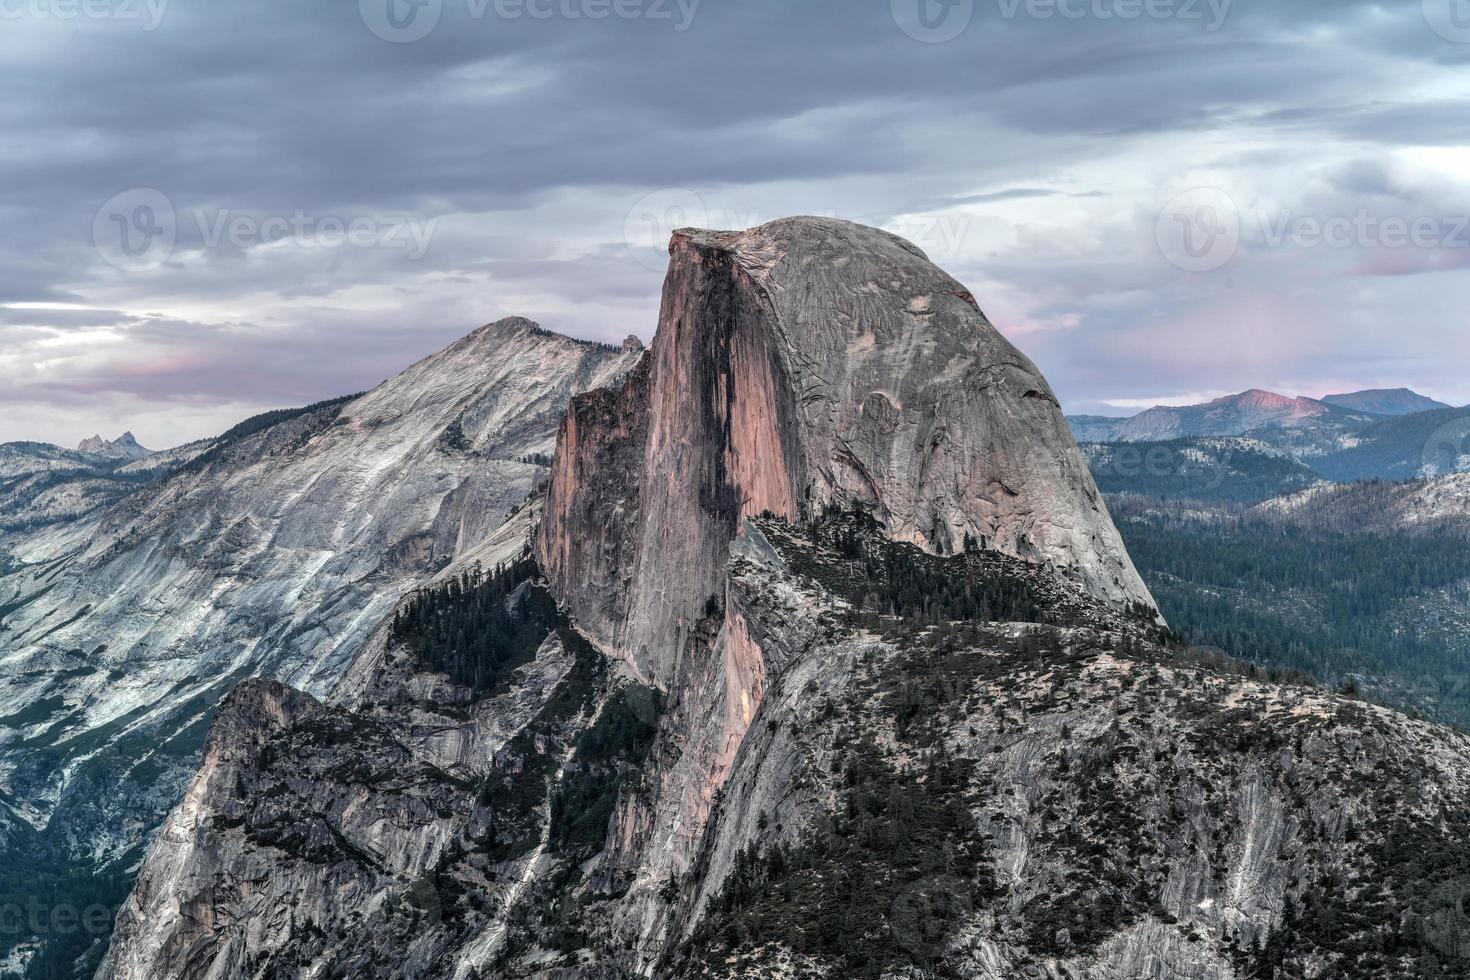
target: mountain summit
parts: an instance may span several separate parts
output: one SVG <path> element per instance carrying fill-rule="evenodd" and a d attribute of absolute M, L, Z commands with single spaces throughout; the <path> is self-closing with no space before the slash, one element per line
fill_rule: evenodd
<path fill-rule="evenodd" d="M 1114 419 L 1091 416 L 1073 417 L 1070 421 L 1079 439 L 1085 442 L 1137 442 L 1208 436 L 1236 436 L 1267 426 L 1287 428 L 1306 424 L 1323 417 L 1348 416 L 1348 412 L 1314 399 L 1287 396 L 1259 389 L 1253 389 L 1201 404 L 1175 407 L 1156 406 L 1130 418 Z"/>
<path fill-rule="evenodd" d="M 1321 401 L 1327 404 L 1346 409 L 1387 416 L 1399 416 L 1444 409 L 1453 407 L 1406 388 L 1374 389 L 1342 394 L 1324 396 Z"/>
<path fill-rule="evenodd" d="M 195 451 L 165 479 L 136 489 L 106 509 L 7 539 L 0 557 L 0 716 L 0 858 L 44 883 L 86 877 L 111 890 L 193 773 L 209 716 L 227 693 L 247 676 L 280 677 L 319 694 L 330 690 L 372 630 L 404 595 L 430 580 L 446 564 L 480 546 L 545 478 L 558 427 L 572 394 L 612 383 L 640 359 L 641 351 L 572 340 L 514 316 L 483 327 L 363 395 L 249 419 Z"/>
<path fill-rule="evenodd" d="M 140 446 L 131 432 L 125 432 L 116 440 L 108 441 L 97 435 L 83 440 L 77 447 L 79 452 L 110 459 L 137 460 L 152 455 L 152 451 Z"/>
<path fill-rule="evenodd" d="M 1130 561 L 1049 386 L 1035 366 L 991 326 L 972 295 L 910 243 L 882 231 L 828 218 L 792 218 L 740 233 L 683 229 L 674 233 L 658 331 L 648 360 L 619 392 L 594 392 L 577 399 L 561 432 L 539 552 L 546 574 L 585 630 L 656 678 L 667 679 L 677 659 L 677 633 L 721 586 L 729 547 L 742 519 L 768 513 L 793 521 L 810 520 L 827 508 L 863 508 L 893 537 L 939 555 L 958 553 L 967 542 L 1054 566 L 1109 603 L 1153 605 Z M 609 590 L 607 581 L 627 581 L 627 589 Z"/>

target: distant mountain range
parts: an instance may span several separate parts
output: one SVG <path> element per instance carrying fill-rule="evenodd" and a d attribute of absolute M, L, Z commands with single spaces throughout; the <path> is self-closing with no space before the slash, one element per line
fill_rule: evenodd
<path fill-rule="evenodd" d="M 1240 436 L 1266 427 L 1285 428 L 1308 426 L 1315 428 L 1347 426 L 1386 417 L 1395 417 L 1451 407 L 1405 388 L 1389 390 L 1369 390 L 1329 396 L 1319 399 L 1292 397 L 1258 389 L 1224 397 L 1202 404 L 1176 407 L 1157 406 L 1132 417 L 1070 416 L 1069 421 L 1081 442 L 1133 442 L 1209 436 Z"/>
<path fill-rule="evenodd" d="M 1319 399 L 1292 398 L 1256 389 L 1196 406 L 1157 407 L 1126 420 L 1077 415 L 1068 419 L 1104 492 L 1210 500 L 1258 501 L 1317 482 L 1374 479 L 1403 480 L 1470 472 L 1470 408 L 1451 408 L 1407 389 L 1356 392 Z"/>
<path fill-rule="evenodd" d="M 110 441 L 98 436 L 83 440 L 75 450 L 38 442 L 17 442 L 0 444 L 0 544 L 7 535 L 78 519 L 107 506 L 136 491 L 142 485 L 156 481 L 209 444 L 197 443 L 156 454 L 140 445 L 130 432 Z"/>

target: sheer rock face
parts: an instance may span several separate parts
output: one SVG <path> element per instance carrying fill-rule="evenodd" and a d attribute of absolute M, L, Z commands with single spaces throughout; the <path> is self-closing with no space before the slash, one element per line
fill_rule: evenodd
<path fill-rule="evenodd" d="M 1153 602 L 1124 549 L 1049 387 L 1036 368 L 989 324 L 972 296 L 910 244 L 884 232 L 835 220 L 799 217 L 740 233 L 681 230 L 673 239 L 659 327 L 649 361 L 621 392 L 590 393 L 577 401 L 562 431 L 540 552 L 547 574 L 587 631 L 661 684 L 676 674 L 687 628 L 708 596 L 719 592 L 728 545 L 741 518 L 766 511 L 795 520 L 829 504 L 863 503 L 895 537 L 938 553 L 956 552 L 968 535 L 1000 551 L 1052 565 L 1113 605 Z"/>

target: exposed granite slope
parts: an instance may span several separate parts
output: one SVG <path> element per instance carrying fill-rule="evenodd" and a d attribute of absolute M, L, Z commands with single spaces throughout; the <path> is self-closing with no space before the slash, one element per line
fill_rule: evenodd
<path fill-rule="evenodd" d="M 590 344 L 551 334 L 518 317 L 485 326 L 362 396 L 296 414 L 277 413 L 244 424 L 179 463 L 172 475 L 95 514 L 6 541 L 0 569 L 0 855 L 43 876 L 106 866 L 113 877 L 137 860 L 135 854 L 187 787 L 214 707 L 241 680 L 258 674 L 278 678 L 320 697 L 330 691 L 372 630 L 403 594 L 429 580 L 450 562 L 477 549 L 545 477 L 555 434 L 572 394 L 612 384 L 643 356 L 640 349 Z"/>
<path fill-rule="evenodd" d="M 1019 587 L 1039 602 L 1038 622 L 936 624 L 857 611 L 841 595 L 861 572 L 844 537 L 763 519 L 746 522 L 729 564 L 728 608 L 705 624 L 727 670 L 711 670 L 694 703 L 661 715 L 628 710 L 642 690 L 582 643 L 574 654 L 554 637 L 505 689 L 477 703 L 398 653 L 375 661 L 376 693 L 353 710 L 256 683 L 241 690 L 216 725 L 204 770 L 149 857 L 101 978 L 381 977 L 606 980 L 625 977 L 1233 980 L 1264 976 L 1313 978 L 1464 976 L 1470 954 L 1455 887 L 1470 870 L 1470 739 L 1329 693 L 1283 686 L 1156 644 L 1153 624 L 1121 616 L 1033 566 L 991 554 L 932 560 L 949 581 Z M 730 717 L 754 705 L 737 745 L 725 743 Z M 725 753 L 712 783 L 708 756 Z"/>

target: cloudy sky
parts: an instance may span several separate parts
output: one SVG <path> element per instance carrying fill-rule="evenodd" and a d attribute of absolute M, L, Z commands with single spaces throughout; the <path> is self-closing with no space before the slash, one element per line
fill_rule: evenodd
<path fill-rule="evenodd" d="M 792 213 L 828 214 L 879 225 L 909 237 L 974 290 L 992 320 L 1044 368 L 1069 410 L 1115 414 L 1257 386 L 1304 394 L 1406 384 L 1456 404 L 1470 401 L 1470 146 L 1470 4 L 1463 0 L 416 0 L 0 0 L 0 438 L 66 442 L 129 428 L 154 448 L 219 431 L 247 414 L 366 388 L 480 324 L 514 312 L 577 336 L 616 340 L 653 330 L 667 232 L 684 223 L 739 228 Z"/>

